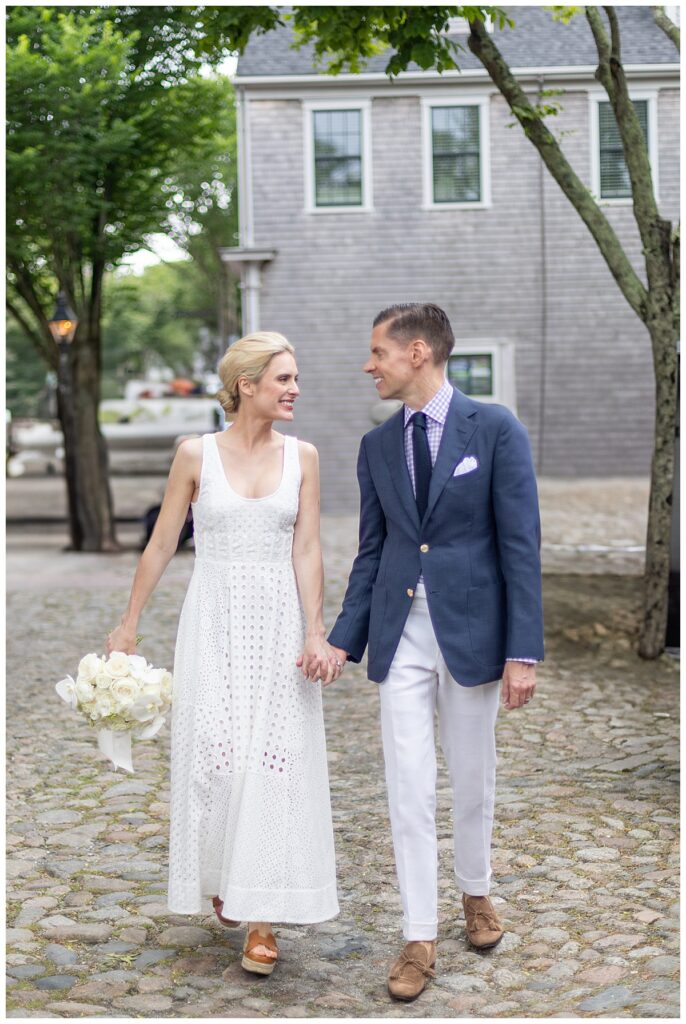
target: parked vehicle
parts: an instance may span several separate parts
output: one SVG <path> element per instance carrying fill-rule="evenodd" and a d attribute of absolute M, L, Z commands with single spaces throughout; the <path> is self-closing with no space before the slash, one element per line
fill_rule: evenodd
<path fill-rule="evenodd" d="M 224 413 L 218 402 L 209 396 L 202 395 L 150 397 L 139 396 L 135 398 L 113 399 L 101 402 L 99 412 L 102 433 L 108 444 L 110 467 L 113 471 L 154 472 L 167 472 L 179 439 L 189 434 L 200 434 L 224 429 Z M 15 421 L 12 431 L 13 449 L 8 460 L 7 471 L 9 476 L 20 476 L 28 472 L 61 472 L 63 468 L 63 435 L 57 423 L 40 421 Z"/>

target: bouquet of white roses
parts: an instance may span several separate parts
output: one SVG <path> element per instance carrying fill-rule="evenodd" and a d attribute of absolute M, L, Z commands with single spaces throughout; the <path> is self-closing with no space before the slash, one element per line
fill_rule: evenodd
<path fill-rule="evenodd" d="M 154 736 L 163 725 L 172 700 L 172 675 L 167 670 L 154 668 L 142 656 L 113 652 L 107 658 L 89 652 L 79 663 L 76 681 L 69 675 L 56 684 L 56 692 L 73 709 L 81 713 L 91 726 L 98 728 L 99 749 L 117 765 L 133 773 L 131 758 L 131 740 L 133 736 L 144 739 Z"/>

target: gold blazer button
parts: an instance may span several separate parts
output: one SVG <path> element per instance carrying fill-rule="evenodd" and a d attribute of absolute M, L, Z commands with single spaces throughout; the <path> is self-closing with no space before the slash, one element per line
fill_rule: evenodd
<path fill-rule="evenodd" d="M 406 592 L 408 597 L 411 597 L 411 599 L 414 595 L 414 590 L 410 588 L 408 588 Z"/>
<path fill-rule="evenodd" d="M 425 544 L 420 545 L 420 552 L 425 553 L 429 551 L 429 545 Z"/>

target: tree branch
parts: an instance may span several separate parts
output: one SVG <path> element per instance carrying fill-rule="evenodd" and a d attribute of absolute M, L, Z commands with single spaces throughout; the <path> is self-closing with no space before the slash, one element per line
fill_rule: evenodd
<path fill-rule="evenodd" d="M 666 14 L 664 6 L 657 6 L 652 8 L 654 21 L 658 26 L 672 41 L 680 53 L 680 29 Z"/>
<path fill-rule="evenodd" d="M 58 367 L 58 354 L 55 345 L 52 343 L 48 344 L 47 340 L 38 332 L 33 327 L 17 305 L 6 295 L 6 305 L 7 309 L 17 322 L 28 338 L 31 340 L 39 354 L 52 369 L 56 371 Z"/>
<path fill-rule="evenodd" d="M 678 224 L 673 232 L 671 242 L 671 257 L 673 300 L 673 305 L 675 321 L 675 328 L 677 337 L 679 336 L 680 322 L 680 227 Z"/>
<path fill-rule="evenodd" d="M 609 62 L 611 51 L 611 44 L 599 13 L 599 8 L 587 6 L 584 11 L 595 40 L 600 63 L 605 63 Z"/>
<path fill-rule="evenodd" d="M 656 201 L 647 142 L 634 104 L 630 97 L 625 73 L 620 57 L 620 31 L 615 9 L 606 8 L 612 35 L 612 52 L 609 64 L 611 86 L 607 90 L 622 142 L 624 157 L 631 184 L 633 211 L 641 239 L 649 289 L 656 297 L 671 291 L 670 248 L 671 223 L 661 218 Z"/>
<path fill-rule="evenodd" d="M 610 25 L 611 37 L 611 60 L 621 62 L 621 43 L 618 20 L 615 8 L 607 5 L 604 9 Z"/>
<path fill-rule="evenodd" d="M 526 135 L 538 150 L 549 171 L 585 223 L 618 285 L 630 306 L 643 321 L 646 317 L 647 290 L 636 273 L 611 225 L 564 155 L 559 144 L 535 110 L 481 21 L 472 21 L 468 44 L 470 49 L 487 69 L 493 81 L 507 101 L 513 113 L 522 126 Z"/>
<path fill-rule="evenodd" d="M 34 286 L 34 282 L 31 275 L 22 263 L 15 260 L 8 260 L 6 265 L 14 276 L 13 287 L 29 309 L 33 314 L 42 334 L 48 343 L 52 344 L 52 339 L 44 310 Z"/>
<path fill-rule="evenodd" d="M 585 6 L 585 14 L 595 40 L 598 55 L 599 65 L 595 73 L 596 78 L 609 92 L 612 87 L 612 80 L 610 72 L 611 45 L 597 7 Z"/>

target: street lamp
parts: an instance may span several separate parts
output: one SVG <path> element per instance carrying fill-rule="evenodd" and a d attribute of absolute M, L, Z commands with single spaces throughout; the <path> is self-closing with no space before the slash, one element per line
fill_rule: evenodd
<path fill-rule="evenodd" d="M 56 308 L 52 318 L 48 321 L 48 325 L 55 342 L 61 347 L 72 342 L 78 325 L 78 319 L 69 305 L 64 291 L 59 291 Z"/>
<path fill-rule="evenodd" d="M 70 307 L 65 292 L 60 290 L 58 294 L 56 308 L 52 317 L 48 322 L 48 326 L 59 350 L 58 391 L 62 400 L 62 411 L 63 423 L 68 419 L 72 423 L 74 413 L 73 406 L 71 362 L 69 356 L 69 347 L 74 338 L 78 322 L 76 315 Z"/>

